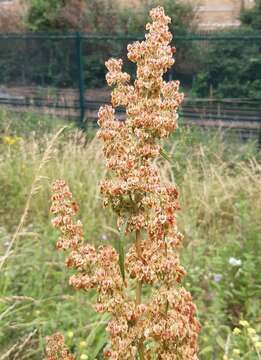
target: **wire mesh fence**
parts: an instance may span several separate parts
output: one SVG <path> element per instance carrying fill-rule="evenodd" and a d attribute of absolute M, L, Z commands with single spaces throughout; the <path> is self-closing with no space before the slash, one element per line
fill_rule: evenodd
<path fill-rule="evenodd" d="M 125 68 L 131 75 L 135 75 L 135 66 L 127 58 L 127 44 L 141 38 L 140 37 L 95 35 L 76 33 L 64 34 L 39 33 L 35 34 L 0 34 L 0 106 L 6 106 L 15 111 L 24 112 L 28 111 L 43 112 L 69 118 L 74 118 L 83 123 L 95 124 L 98 107 L 110 99 L 110 92 L 105 82 L 106 69 L 104 63 L 109 57 L 122 57 Z M 247 131 L 258 132 L 260 128 L 261 116 L 261 59 L 260 55 L 261 45 L 261 33 L 239 33 L 235 34 L 231 33 L 209 34 L 191 34 L 175 36 L 174 41 L 177 50 L 174 68 L 166 74 L 166 80 L 179 79 L 186 96 L 181 113 L 183 120 L 188 124 L 192 122 L 202 126 L 216 126 L 247 129 Z"/>

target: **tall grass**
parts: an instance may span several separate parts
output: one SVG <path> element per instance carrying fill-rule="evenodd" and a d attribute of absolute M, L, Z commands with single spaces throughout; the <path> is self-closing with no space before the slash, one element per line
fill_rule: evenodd
<path fill-rule="evenodd" d="M 229 331 L 243 316 L 258 327 L 259 308 L 258 303 L 258 252 L 261 230 L 260 218 L 261 210 L 261 194 L 260 190 L 261 172 L 260 157 L 253 144 L 241 144 L 224 141 L 219 133 L 201 133 L 182 128 L 169 142 L 167 150 L 172 161 L 167 163 L 164 158 L 161 163 L 162 177 L 176 182 L 180 191 L 181 212 L 178 219 L 179 226 L 185 235 L 187 248 L 184 252 L 183 263 L 188 270 L 187 285 L 194 296 L 203 328 L 201 339 L 202 359 L 222 359 Z M 98 244 L 116 241 L 116 237 L 110 229 L 114 223 L 114 216 L 101 208 L 98 183 L 106 175 L 101 153 L 101 145 L 95 138 L 87 140 L 86 135 L 76 130 L 68 130 L 56 144 L 52 157 L 45 166 L 44 174 L 37 192 L 33 197 L 27 219 L 1 274 L 0 283 L 0 359 L 39 359 L 43 357 L 43 338 L 57 330 L 67 332 L 67 342 L 78 354 L 87 353 L 92 360 L 96 357 L 104 342 L 104 329 L 107 319 L 99 319 L 90 306 L 92 294 L 88 295 L 73 292 L 67 284 L 69 275 L 63 264 L 64 256 L 54 250 L 57 235 L 50 225 L 49 213 L 50 183 L 57 178 L 65 178 L 75 195 L 81 211 L 80 216 L 85 226 L 87 241 Z M 25 138 L 12 145 L 0 143 L 0 255 L 4 254 L 22 214 L 31 184 L 47 143 L 52 134 Z M 229 266 L 229 257 L 241 259 L 242 265 L 239 269 Z M 88 338 L 89 353 L 80 342 Z M 220 274 L 223 278 L 218 282 L 214 281 L 214 274 Z M 73 328 L 77 329 L 73 334 L 69 331 Z"/>

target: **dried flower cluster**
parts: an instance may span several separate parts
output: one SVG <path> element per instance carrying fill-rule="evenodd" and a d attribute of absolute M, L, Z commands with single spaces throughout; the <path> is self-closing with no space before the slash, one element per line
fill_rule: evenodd
<path fill-rule="evenodd" d="M 200 327 L 195 315 L 196 309 L 190 294 L 180 284 L 186 272 L 180 263 L 177 250 L 182 244 L 182 235 L 178 232 L 176 222 L 176 212 L 179 208 L 177 191 L 174 185 L 161 183 L 159 170 L 154 161 L 163 151 L 157 140 L 166 137 L 177 128 L 177 110 L 184 96 L 178 92 L 179 82 L 165 82 L 162 75 L 174 64 L 173 55 L 175 49 L 170 46 L 172 36 L 168 29 L 170 18 L 165 15 L 162 6 L 151 10 L 152 23 L 146 25 L 147 32 L 145 41 L 134 43 L 128 46 L 128 58 L 137 65 L 137 79 L 131 84 L 130 75 L 122 71 L 122 59 L 111 59 L 105 63 L 108 70 L 106 78 L 109 85 L 114 87 L 112 94 L 112 106 L 100 107 L 98 124 L 101 128 L 97 136 L 104 141 L 104 153 L 110 177 L 102 181 L 101 188 L 105 206 L 111 206 L 118 216 L 118 226 L 126 234 L 135 233 L 135 243 L 129 247 L 123 264 L 119 260 L 119 256 L 112 246 L 102 246 L 96 250 L 93 246 L 84 244 L 82 226 L 79 221 L 73 220 L 78 209 L 67 186 L 63 180 L 56 181 L 53 187 L 53 202 L 51 210 L 56 216 L 53 221 L 54 226 L 60 229 L 62 234 L 57 245 L 60 249 L 72 249 L 66 262 L 67 266 L 79 270 L 70 278 L 70 283 L 77 289 L 97 288 L 97 295 L 96 311 L 112 313 L 107 329 L 109 337 L 108 345 L 104 352 L 105 358 L 117 360 L 145 359 L 174 360 L 197 360 L 197 339 Z M 126 108 L 126 120 L 123 124 L 115 118 L 115 109 L 118 105 Z M 144 286 L 149 296 L 144 295 Z"/>
<path fill-rule="evenodd" d="M 75 360 L 75 358 L 69 353 L 68 349 L 65 344 L 63 335 L 59 333 L 54 333 L 51 337 L 47 337 L 46 340 L 46 351 L 48 359 L 49 360 Z"/>

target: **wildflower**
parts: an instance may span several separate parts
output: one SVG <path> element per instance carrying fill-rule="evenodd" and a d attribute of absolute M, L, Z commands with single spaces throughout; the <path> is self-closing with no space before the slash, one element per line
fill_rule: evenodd
<path fill-rule="evenodd" d="M 240 350 L 236 348 L 234 349 L 233 350 L 233 354 L 236 355 L 240 355 Z"/>
<path fill-rule="evenodd" d="M 242 332 L 241 331 L 240 329 L 236 327 L 237 328 L 234 328 L 233 333 L 234 335 L 238 335 Z"/>
<path fill-rule="evenodd" d="M 218 283 L 219 282 L 222 280 L 222 275 L 220 274 L 213 274 L 213 277 L 214 281 Z"/>
<path fill-rule="evenodd" d="M 74 334 L 73 331 L 68 331 L 66 335 L 67 335 L 68 338 L 73 338 Z"/>
<path fill-rule="evenodd" d="M 239 259 L 233 258 L 235 257 L 230 257 L 229 260 L 229 264 L 234 267 L 240 267 L 242 265 L 242 261 Z"/>
<path fill-rule="evenodd" d="M 82 354 L 80 357 L 80 360 L 88 360 L 88 356 L 86 354 Z"/>
<path fill-rule="evenodd" d="M 46 346 L 47 360 L 59 359 L 60 360 L 75 360 L 75 359 L 70 353 L 64 342 L 64 338 L 62 334 L 58 333 L 54 333 L 51 337 L 47 337 L 46 340 Z"/>
<path fill-rule="evenodd" d="M 81 341 L 79 345 L 82 349 L 83 348 L 87 347 L 87 342 L 85 341 Z"/>
<path fill-rule="evenodd" d="M 4 136 L 3 139 L 3 143 L 7 145 L 14 145 L 16 143 L 21 139 L 17 137 L 8 136 Z"/>
<path fill-rule="evenodd" d="M 248 321 L 244 320 L 240 320 L 239 323 L 241 326 L 245 327 L 249 327 L 249 325 Z"/>
<path fill-rule="evenodd" d="M 259 350 L 261 350 L 261 341 L 259 341 L 255 343 L 255 347 Z"/>
<path fill-rule="evenodd" d="M 179 81 L 164 82 L 163 75 L 174 64 L 173 51 L 170 45 L 172 36 L 168 29 L 170 18 L 165 15 L 162 7 L 158 7 L 149 12 L 153 21 L 145 26 L 148 31 L 145 41 L 134 43 L 128 46 L 128 59 L 137 64 L 137 79 L 131 84 L 129 74 L 122 72 L 123 63 L 121 59 L 110 59 L 105 64 L 108 70 L 106 79 L 109 86 L 114 86 L 111 99 L 111 105 L 101 107 L 98 114 L 99 131 L 97 136 L 104 142 L 103 149 L 109 176 L 100 183 L 100 190 L 105 206 L 110 206 L 117 216 L 118 229 L 126 235 L 133 233 L 135 241 L 129 247 L 124 260 L 112 246 L 104 245 L 97 248 L 84 242 L 83 229 L 82 225 L 76 218 L 78 209 L 72 198 L 72 194 L 63 180 L 57 180 L 54 184 L 51 211 L 55 216 L 52 224 L 62 232 L 56 246 L 60 250 L 69 250 L 66 266 L 75 271 L 68 282 L 75 288 L 84 290 L 97 289 L 97 300 L 95 307 L 98 312 L 110 312 L 111 318 L 106 328 L 109 338 L 104 353 L 105 358 L 121 360 L 142 359 L 151 359 L 158 353 L 162 359 L 197 360 L 197 340 L 200 329 L 200 325 L 196 317 L 196 307 L 193 303 L 191 295 L 180 284 L 186 272 L 180 263 L 178 249 L 182 246 L 183 237 L 177 228 L 176 213 L 180 208 L 178 200 L 178 192 L 175 186 L 161 181 L 159 169 L 154 160 L 162 153 L 162 146 L 158 140 L 167 137 L 176 130 L 178 117 L 177 110 L 183 99 L 183 94 L 179 93 Z M 119 106 L 126 108 L 126 120 L 124 123 L 116 119 L 115 110 Z M 151 297 L 146 300 L 143 296 L 144 286 L 151 286 Z M 136 287 L 135 297 L 131 296 L 134 282 Z"/>
<path fill-rule="evenodd" d="M 252 337 L 252 340 L 255 344 L 256 343 L 260 341 L 260 336 L 256 335 Z"/>
<path fill-rule="evenodd" d="M 249 335 L 252 336 L 256 334 L 256 330 L 253 328 L 248 328 L 247 330 Z"/>

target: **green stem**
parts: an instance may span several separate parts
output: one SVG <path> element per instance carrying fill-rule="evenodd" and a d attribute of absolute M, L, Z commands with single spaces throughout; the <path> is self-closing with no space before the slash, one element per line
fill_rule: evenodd
<path fill-rule="evenodd" d="M 136 302 L 135 300 L 136 306 L 140 304 L 141 303 L 142 285 L 142 281 L 137 280 L 136 289 Z M 140 230 L 137 230 L 136 233 L 136 243 L 135 241 L 136 247 L 136 251 L 139 258 L 141 258 L 142 255 L 141 250 L 141 234 Z"/>
<path fill-rule="evenodd" d="M 136 296 L 135 303 L 137 307 L 140 303 L 141 305 L 142 287 L 142 281 L 137 280 L 136 289 Z M 141 234 L 140 230 L 137 230 L 136 233 L 136 243 L 135 241 L 136 246 L 136 250 L 138 257 L 141 257 L 142 253 L 141 252 Z M 145 359 L 144 354 L 144 345 L 142 340 L 138 345 L 138 351 L 140 360 L 144 360 Z"/>

